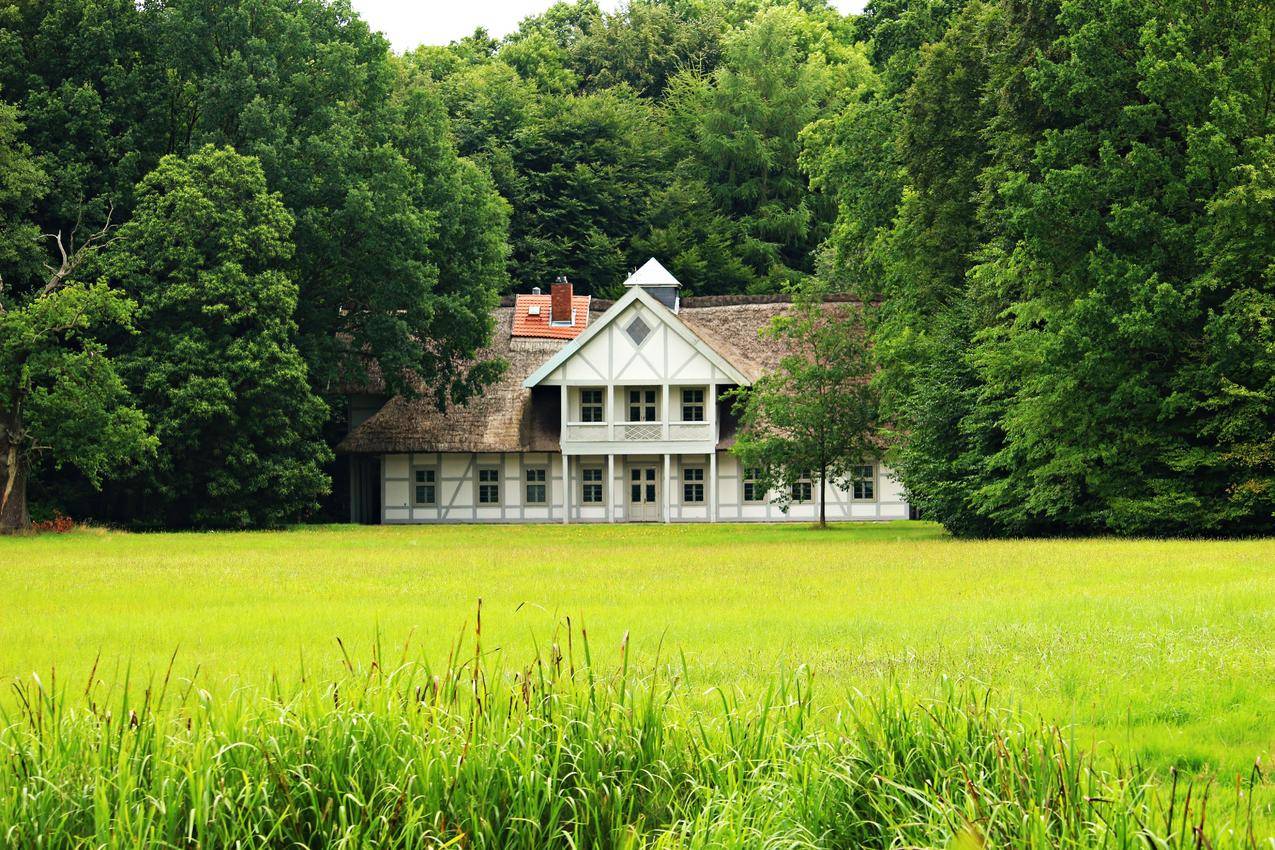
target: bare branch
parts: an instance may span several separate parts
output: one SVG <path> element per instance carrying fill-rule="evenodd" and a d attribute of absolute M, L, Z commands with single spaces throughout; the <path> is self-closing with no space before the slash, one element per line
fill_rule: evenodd
<path fill-rule="evenodd" d="M 93 252 L 112 243 L 114 238 L 107 238 L 112 226 L 114 204 L 110 202 L 103 227 L 90 235 L 78 248 L 75 244 L 76 233 L 80 227 L 83 211 L 81 206 L 77 221 L 65 243 L 60 229 L 56 234 L 44 234 L 46 238 L 52 239 L 58 250 L 61 258 L 60 266 L 56 268 L 46 263 L 45 267 L 49 270 L 50 276 L 38 295 L 47 295 L 62 287 L 81 263 Z"/>

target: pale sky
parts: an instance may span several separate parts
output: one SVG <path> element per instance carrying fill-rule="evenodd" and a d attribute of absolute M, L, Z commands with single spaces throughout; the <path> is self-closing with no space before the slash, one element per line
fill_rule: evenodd
<path fill-rule="evenodd" d="M 552 0 L 427 0 L 352 0 L 354 8 L 372 27 L 384 33 L 396 51 L 411 49 L 420 44 L 446 44 L 473 32 L 476 27 L 483 26 L 495 37 L 500 37 L 515 29 L 524 17 L 541 12 L 552 5 Z M 866 0 L 833 0 L 833 4 L 844 13 L 859 12 Z M 613 10 L 620 0 L 601 0 L 600 5 Z"/>

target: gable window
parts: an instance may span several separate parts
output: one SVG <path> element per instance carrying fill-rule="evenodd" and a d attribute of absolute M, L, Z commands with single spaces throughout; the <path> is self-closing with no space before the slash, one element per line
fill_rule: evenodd
<path fill-rule="evenodd" d="M 807 475 L 797 481 L 793 482 L 790 487 L 790 500 L 795 503 L 807 503 L 812 501 L 812 484 L 810 476 Z"/>
<path fill-rule="evenodd" d="M 653 388 L 643 388 L 641 389 L 629 389 L 628 394 L 628 422 L 654 422 L 657 418 L 657 390 Z"/>
<path fill-rule="evenodd" d="M 499 481 L 500 471 L 498 467 L 479 467 L 478 472 L 478 503 L 481 505 L 500 504 L 500 485 Z"/>
<path fill-rule="evenodd" d="M 581 471 L 581 504 L 600 504 L 604 503 L 603 472 L 602 467 L 583 467 Z"/>
<path fill-rule="evenodd" d="M 761 469 L 756 467 L 749 467 L 744 470 L 743 487 L 743 500 L 747 503 L 759 503 L 766 501 L 766 492 L 759 482 L 761 475 Z"/>
<path fill-rule="evenodd" d="M 640 346 L 650 334 L 651 330 L 650 326 L 643 320 L 641 316 L 637 316 L 627 325 L 626 330 L 627 334 L 636 346 Z"/>
<path fill-rule="evenodd" d="M 530 467 L 525 470 L 525 497 L 526 504 L 547 504 L 547 470 L 543 467 Z"/>
<path fill-rule="evenodd" d="M 604 407 L 603 400 L 603 390 L 599 388 L 580 389 L 580 421 L 587 423 L 598 423 L 603 422 Z"/>
<path fill-rule="evenodd" d="M 852 498 L 858 500 L 873 500 L 875 496 L 874 481 L 875 483 L 874 465 L 863 465 L 852 468 Z"/>
<path fill-rule="evenodd" d="M 437 472 L 435 468 L 415 468 L 413 476 L 413 504 L 417 506 L 432 506 L 437 504 Z"/>
<path fill-rule="evenodd" d="M 705 422 L 704 388 L 682 388 L 681 393 L 682 404 L 681 409 L 681 418 L 683 422 Z"/>
<path fill-rule="evenodd" d="M 682 472 L 683 476 L 683 504 L 702 504 L 704 500 L 704 468 L 699 466 L 693 467 L 684 467 Z"/>

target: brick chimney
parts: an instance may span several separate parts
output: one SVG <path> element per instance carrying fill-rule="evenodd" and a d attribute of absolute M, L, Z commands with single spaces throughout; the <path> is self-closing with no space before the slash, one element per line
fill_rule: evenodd
<path fill-rule="evenodd" d="M 551 286 L 550 324 L 569 325 L 573 323 L 572 309 L 573 303 L 573 288 L 565 276 L 559 276 Z"/>

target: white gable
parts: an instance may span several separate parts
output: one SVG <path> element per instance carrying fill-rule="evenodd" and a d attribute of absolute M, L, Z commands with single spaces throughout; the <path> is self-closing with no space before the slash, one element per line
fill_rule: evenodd
<path fill-rule="evenodd" d="M 532 387 L 542 383 L 561 384 L 593 384 L 600 383 L 633 384 L 692 383 L 749 384 L 746 377 L 640 286 L 635 286 L 601 317 L 590 324 L 589 328 L 528 378 L 523 386 Z"/>

